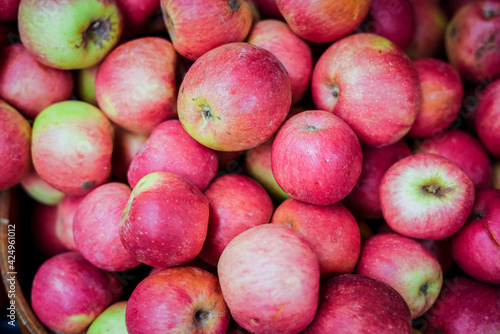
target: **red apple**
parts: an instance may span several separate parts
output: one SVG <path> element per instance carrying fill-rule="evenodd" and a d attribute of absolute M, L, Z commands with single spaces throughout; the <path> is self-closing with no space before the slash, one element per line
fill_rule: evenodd
<path fill-rule="evenodd" d="M 81 70 L 75 71 L 75 92 L 78 97 L 81 101 L 89 103 L 93 105 L 98 106 L 96 94 L 95 89 L 95 83 L 99 68 L 100 68 L 100 64 L 87 68 Z"/>
<path fill-rule="evenodd" d="M 303 112 L 290 118 L 277 133 L 272 146 L 272 170 L 277 182 L 283 190 L 295 199 L 317 205 L 330 205 L 344 199 L 354 187 L 360 175 L 362 168 L 362 151 L 357 137 L 348 125 L 338 117 L 325 111 L 316 110 Z"/>
<path fill-rule="evenodd" d="M 482 93 L 477 110 L 476 119 L 476 129 L 481 142 L 489 152 L 496 157 L 500 157 L 500 82 L 500 78 L 490 84 Z"/>
<path fill-rule="evenodd" d="M 458 231 L 465 222 L 473 205 L 475 192 L 474 185 L 469 177 L 458 165 L 447 159 L 433 154 L 422 153 L 407 157 L 395 163 L 384 175 L 381 182 L 379 191 L 380 201 L 383 216 L 389 226 L 396 232 L 413 238 L 428 239 L 434 240 L 449 237 Z"/>
<path fill-rule="evenodd" d="M 359 138 L 361 143 L 370 146 L 384 146 L 392 144 L 403 138 L 410 129 L 417 115 L 420 104 L 421 95 L 418 75 L 412 63 L 401 49 L 387 39 L 373 34 L 359 33 L 345 38 L 331 45 L 321 56 L 314 69 L 311 86 L 314 103 L 317 108 L 331 112 L 343 119 L 354 131 Z"/>
<path fill-rule="evenodd" d="M 21 0 L 0 0 L 0 21 L 3 22 L 14 21 L 17 19 L 18 9 L 20 1 Z"/>
<path fill-rule="evenodd" d="M 128 42 L 119 46 L 104 60 L 99 69 L 95 84 L 96 97 L 99 105 L 103 111 L 113 122 L 121 127 L 130 131 L 145 134 L 149 134 L 157 124 L 176 116 L 176 82 L 175 77 L 177 62 L 177 55 L 171 43 L 165 39 L 154 37 L 145 37 Z"/>
<path fill-rule="evenodd" d="M 20 184 L 24 191 L 32 198 L 38 202 L 48 205 L 57 205 L 62 199 L 65 195 L 64 193 L 56 189 L 51 186 L 40 177 L 34 168 L 31 168 L 29 172 L 24 177 L 21 181 Z"/>
<path fill-rule="evenodd" d="M 251 228 L 235 237 L 224 250 L 218 264 L 218 270 L 221 288 L 224 298 L 235 321 L 245 329 L 253 333 L 298 333 L 305 329 L 314 318 L 318 304 L 318 298 L 320 282 L 320 274 L 318 260 L 306 240 L 296 231 L 289 227 L 272 224 L 266 224 Z"/>
<path fill-rule="evenodd" d="M 111 305 L 102 312 L 91 324 L 86 333 L 87 334 L 100 334 L 104 333 L 123 334 L 128 334 L 126 326 L 125 318 L 127 303 L 127 301 L 121 301 Z"/>
<path fill-rule="evenodd" d="M 56 233 L 56 227 L 58 215 L 58 206 L 50 206 L 37 203 L 33 209 L 33 218 L 32 218 L 30 231 L 32 232 L 32 237 L 37 249 L 41 252 L 43 256 L 47 258 L 59 253 L 69 250 L 66 247 L 58 237 Z"/>
<path fill-rule="evenodd" d="M 253 148 L 265 142 L 276 132 L 287 116 L 291 103 L 291 95 L 290 80 L 285 68 L 277 58 L 268 51 L 249 43 L 232 43 L 213 49 L 198 59 L 189 69 L 181 85 L 178 100 L 179 119 L 186 130 L 192 137 L 202 144 L 213 149 L 223 151 L 239 151 Z"/>
<path fill-rule="evenodd" d="M 69 250 L 78 250 L 75 242 L 73 230 L 74 221 L 74 217 L 79 206 L 85 197 L 86 196 L 67 196 L 62 199 L 58 205 L 58 215 L 56 229 L 56 234 L 59 239 L 65 246 Z"/>
<path fill-rule="evenodd" d="M 160 2 L 157 0 L 116 0 L 117 5 L 121 12 L 124 20 L 124 30 L 123 35 L 126 37 L 137 35 L 143 32 L 145 28 L 154 15 L 160 10 Z"/>
<path fill-rule="evenodd" d="M 112 173 L 120 180 L 126 182 L 128 181 L 127 174 L 131 163 L 136 155 L 150 136 L 147 135 L 135 133 L 122 129 L 117 126 L 114 127 L 115 133 L 112 161 Z"/>

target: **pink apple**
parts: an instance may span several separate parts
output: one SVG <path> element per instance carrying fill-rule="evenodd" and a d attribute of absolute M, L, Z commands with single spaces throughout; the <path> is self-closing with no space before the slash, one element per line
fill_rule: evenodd
<path fill-rule="evenodd" d="M 69 250 L 78 250 L 74 238 L 73 228 L 74 222 L 74 217 L 79 206 L 85 197 L 86 196 L 65 196 L 58 205 L 58 215 L 56 227 L 56 234 L 58 238 L 65 246 Z"/>
<path fill-rule="evenodd" d="M 91 67 L 76 71 L 74 76 L 75 84 L 75 93 L 81 101 L 89 103 L 93 105 L 98 106 L 96 94 L 95 89 L 95 83 L 100 64 Z"/>
<path fill-rule="evenodd" d="M 201 269 L 193 267 L 176 267 L 162 270 L 144 279 L 133 291 L 128 302 L 126 313 L 126 324 L 128 333 L 132 334 L 153 333 L 176 333 L 195 334 L 199 333 L 216 334 L 225 334 L 229 324 L 230 314 L 221 292 L 219 282 L 215 276 Z"/>
<path fill-rule="evenodd" d="M 115 133 L 112 161 L 112 169 L 113 175 L 117 177 L 121 181 L 125 182 L 128 180 L 127 175 L 130 165 L 136 155 L 149 137 L 148 135 L 134 133 L 123 129 L 117 126 L 114 127 Z"/>
<path fill-rule="evenodd" d="M 379 191 L 380 201 L 383 216 L 389 226 L 396 232 L 409 237 L 424 239 L 440 239 L 448 237 L 457 232 L 465 222 L 474 203 L 474 185 L 469 177 L 457 164 L 445 158 L 432 154 L 422 153 L 410 156 L 399 161 L 389 168 L 382 178 Z"/>
<path fill-rule="evenodd" d="M 299 333 L 313 320 L 318 306 L 318 298 L 320 282 L 320 274 L 318 260 L 306 240 L 296 231 L 289 227 L 272 224 L 266 224 L 251 228 L 234 238 L 224 250 L 218 264 L 218 270 L 221 288 L 224 298 L 235 321 L 245 329 L 253 333 Z"/>
<path fill-rule="evenodd" d="M 64 193 L 56 189 L 51 186 L 40 177 L 34 168 L 31 168 L 21 181 L 20 184 L 24 191 L 32 198 L 38 202 L 48 205 L 57 205 L 62 199 L 65 195 Z"/>
<path fill-rule="evenodd" d="M 342 275 L 331 279 L 321 287 L 318 312 L 314 320 L 304 333 L 309 334 L 352 333 L 405 333 L 410 334 L 412 330 L 410 311 L 405 301 L 398 292 L 388 285 L 378 280 L 360 275 Z"/>
<path fill-rule="evenodd" d="M 173 173 L 183 177 L 190 182 L 203 191 L 217 174 L 218 165 L 217 154 L 212 150 L 202 145 L 192 138 L 184 129 L 178 120 L 169 120 L 156 126 L 150 136 L 132 160 L 128 172 L 128 182 L 133 189 L 139 180 L 146 175 L 155 172 L 163 171 Z"/>
<path fill-rule="evenodd" d="M 274 208 L 272 201 L 268 194 L 257 182 L 246 176 L 234 174 L 228 174 L 218 178 L 208 187 L 204 193 L 208 200 L 210 208 L 210 216 L 207 236 L 202 250 L 199 255 L 202 260 L 213 266 L 217 266 L 220 257 L 224 249 L 234 237 L 254 226 L 270 223 Z"/>
<path fill-rule="evenodd" d="M 102 312 L 91 324 L 86 333 L 87 334 L 99 334 L 103 333 L 124 334 L 128 334 L 126 326 L 125 318 L 127 303 L 127 301 L 121 301 L 111 305 Z"/>
<path fill-rule="evenodd" d="M 305 203 L 292 199 L 288 199 L 281 204 L 276 210 L 272 218 L 271 224 L 285 225 L 291 227 L 299 232 L 307 240 L 318 259 L 322 278 L 328 278 L 335 275 L 352 273 L 359 257 L 361 241 L 360 236 L 360 232 L 355 220 L 351 213 L 340 203 L 328 206 L 318 206 Z"/>
<path fill-rule="evenodd" d="M 130 131 L 145 134 L 149 134 L 157 124 L 176 116 L 176 83 L 175 76 L 178 57 L 171 43 L 165 39 L 154 37 L 146 37 L 130 41 L 117 47 L 104 61 L 99 68 L 95 84 L 96 97 L 99 105 L 103 111 L 113 122 L 121 127 Z"/>
<path fill-rule="evenodd" d="M 249 43 L 230 43 L 212 50 L 201 57 L 190 67 L 180 87 L 178 101 L 178 112 L 180 121 L 188 133 L 201 144 L 219 151 L 239 151 L 253 148 L 265 142 L 276 132 L 287 116 L 291 103 L 291 95 L 290 80 L 285 68 L 277 58 L 268 51 Z"/>
<path fill-rule="evenodd" d="M 121 12 L 124 20 L 124 29 L 123 36 L 128 37 L 133 36 L 143 32 L 149 22 L 156 13 L 160 11 L 160 2 L 157 0 L 116 0 L 117 5 Z"/>
<path fill-rule="evenodd" d="M 500 157 L 500 117 L 499 119 L 500 111 L 500 78 L 490 84 L 482 93 L 477 110 L 476 119 L 476 128 L 478 136 L 481 142 L 489 152 L 496 157 Z"/>
<path fill-rule="evenodd" d="M 317 205 L 331 205 L 345 198 L 354 187 L 361 173 L 362 167 L 362 151 L 357 137 L 348 125 L 338 117 L 325 111 L 317 110 L 299 113 L 288 120 L 278 132 L 274 140 L 272 148 L 272 170 L 277 182 L 283 190 L 295 199 Z"/>
<path fill-rule="evenodd" d="M 377 279 L 389 285 L 401 294 L 407 303 L 413 320 L 422 315 L 430 308 L 438 296 L 441 289 L 443 276 L 441 266 L 435 257 L 423 246 L 414 240 L 394 233 L 375 234 L 363 244 L 360 258 L 355 273 Z"/>
<path fill-rule="evenodd" d="M 50 206 L 37 203 L 33 209 L 33 216 L 30 229 L 36 247 L 42 254 L 46 258 L 64 252 L 68 250 L 61 241 L 56 234 L 56 227 L 58 215 L 58 206 Z"/>
<path fill-rule="evenodd" d="M 363 168 L 360 176 L 354 188 L 347 197 L 343 200 L 343 204 L 352 212 L 357 216 L 366 219 L 379 219 L 383 217 L 380 206 L 379 195 L 379 188 L 381 180 L 385 172 L 397 161 L 410 155 L 411 153 L 407 144 L 403 141 L 399 141 L 394 144 L 379 148 L 363 147 Z"/>
<path fill-rule="evenodd" d="M 21 0 L 0 0 L 0 22 L 3 22 L 14 21 L 17 19 L 18 9 L 20 1 Z"/>
<path fill-rule="evenodd" d="M 410 129 L 417 115 L 420 104 L 421 95 L 418 75 L 412 63 L 401 49 L 387 39 L 373 34 L 359 33 L 345 38 L 331 45 L 321 56 L 315 66 L 311 83 L 311 87 L 314 103 L 317 108 L 331 112 L 343 119 L 354 131 L 362 144 L 378 147 L 393 144 L 402 138 Z"/>

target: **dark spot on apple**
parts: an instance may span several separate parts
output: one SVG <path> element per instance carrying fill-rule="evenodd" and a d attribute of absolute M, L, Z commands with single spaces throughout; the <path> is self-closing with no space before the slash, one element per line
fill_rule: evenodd
<path fill-rule="evenodd" d="M 454 37 L 456 35 L 457 31 L 457 29 L 455 25 L 452 25 L 449 31 L 449 35 L 450 37 Z"/>
<path fill-rule="evenodd" d="M 239 10 L 240 6 L 239 0 L 229 0 L 228 2 L 230 9 L 231 7 L 232 12 L 237 12 Z"/>
<path fill-rule="evenodd" d="M 489 51 L 495 48 L 495 44 L 496 34 L 491 34 L 486 41 L 481 44 L 476 51 L 475 55 L 475 59 L 477 63 L 478 62 L 485 52 Z"/>
<path fill-rule="evenodd" d="M 210 317 L 210 313 L 208 310 L 202 309 L 197 309 L 194 315 L 194 322 L 200 326 L 201 327 L 205 327 Z"/>
<path fill-rule="evenodd" d="M 497 11 L 494 9 L 488 8 L 486 8 L 483 10 L 483 14 L 484 18 L 491 18 L 497 15 L 498 15 L 498 11 Z"/>
<path fill-rule="evenodd" d="M 472 220 L 476 220 L 484 218 L 485 214 L 483 211 L 478 211 L 480 212 L 477 212 L 473 215 Z"/>
<path fill-rule="evenodd" d="M 209 120 L 213 118 L 212 112 L 210 107 L 206 105 L 202 105 L 202 115 L 205 120 Z"/>
<path fill-rule="evenodd" d="M 81 189 L 87 190 L 92 188 L 95 184 L 95 181 L 86 181 L 81 184 Z"/>
<path fill-rule="evenodd" d="M 104 41 L 109 41 L 111 38 L 111 34 L 113 31 L 113 29 L 109 15 L 107 18 L 101 18 L 97 20 L 90 23 L 90 24 L 82 34 L 82 42 L 74 47 L 76 48 L 85 47 L 90 41 L 102 49 L 104 48 Z"/>
<path fill-rule="evenodd" d="M 427 282 L 425 283 L 422 285 L 421 285 L 419 290 L 422 294 L 427 295 L 428 286 Z"/>

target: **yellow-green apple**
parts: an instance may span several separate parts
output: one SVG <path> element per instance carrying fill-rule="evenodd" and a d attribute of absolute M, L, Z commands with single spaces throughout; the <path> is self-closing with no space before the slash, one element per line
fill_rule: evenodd
<path fill-rule="evenodd" d="M 500 2 L 496 0 L 487 0 L 483 1 L 472 2 L 462 7 L 453 17 L 446 28 L 445 43 L 446 51 L 450 64 L 454 66 L 465 80 L 475 83 L 490 81 L 500 76 L 500 36 L 498 32 L 500 28 Z"/>
<path fill-rule="evenodd" d="M 299 36 L 309 41 L 321 43 L 327 43 L 332 42 L 354 31 L 362 22 L 368 14 L 370 7 L 370 0 L 347 1 L 345 0 L 338 1 L 318 0 L 276 0 L 276 5 L 291 29 Z"/>
<path fill-rule="evenodd" d="M 355 187 L 343 201 L 344 205 L 357 216 L 366 219 L 379 219 L 383 217 L 380 206 L 379 195 L 379 188 L 381 180 L 385 172 L 397 161 L 410 155 L 411 151 L 406 143 L 402 141 L 399 141 L 394 144 L 379 148 L 365 147 L 362 149 L 363 155 L 363 169 Z"/>
<path fill-rule="evenodd" d="M 240 234 L 230 242 L 223 252 L 218 264 L 218 273 L 223 296 L 235 321 L 245 329 L 252 333 L 258 334 L 265 333 L 285 333 L 296 334 L 304 330 L 313 319 L 317 310 L 320 282 L 320 274 L 318 261 L 308 242 L 296 231 L 290 227 L 273 224 L 267 224 L 254 227 Z"/>
<path fill-rule="evenodd" d="M 0 0 L 0 22 L 5 22 L 14 21 L 17 19 L 18 15 L 18 11 L 20 0 Z"/>
<path fill-rule="evenodd" d="M 64 101 L 52 105 L 42 111 L 36 118 L 33 125 L 32 140 L 32 154 L 33 164 L 38 174 L 51 186 L 69 195 L 85 195 L 93 189 L 107 181 L 111 172 L 111 159 L 113 147 L 113 129 L 111 124 L 104 114 L 96 107 L 87 103 L 79 101 Z"/>
<path fill-rule="evenodd" d="M 345 274 L 351 273 L 354 269 L 359 258 L 361 242 L 360 236 L 360 232 L 355 219 L 349 211 L 340 203 L 328 206 L 320 206 L 309 204 L 290 198 L 286 200 L 278 206 L 273 215 L 271 223 L 281 225 L 289 226 L 296 230 L 307 240 L 318 259 L 322 279 L 329 278 L 334 275 Z"/>
<path fill-rule="evenodd" d="M 127 301 L 121 301 L 111 305 L 102 312 L 91 324 L 86 333 L 87 334 L 101 334 L 105 333 L 122 334 L 128 334 L 126 326 L 125 318 L 127 303 Z"/>
<path fill-rule="evenodd" d="M 33 54 L 40 62 L 48 66 L 61 69 L 80 69 L 96 65 L 109 53 L 119 40 L 123 29 L 123 18 L 114 0 L 21 0 L 19 8 L 18 21 L 19 32 L 23 44 L 29 52 Z"/>
<path fill-rule="evenodd" d="M 477 110 L 476 117 L 476 128 L 479 139 L 489 153 L 496 157 L 500 157 L 500 82 L 500 78 L 488 85 L 486 89 L 482 93 Z"/>
<path fill-rule="evenodd" d="M 140 263 L 133 258 L 124 248 L 120 239 L 119 227 L 123 211 L 131 195 L 131 190 L 127 185 L 116 182 L 112 182 L 100 186 L 95 189 L 84 197 L 77 209 L 74 216 L 73 227 L 73 232 L 76 246 L 85 259 L 98 268 L 108 271 L 124 271 L 138 266 Z"/>
<path fill-rule="evenodd" d="M 47 205 L 57 205 L 62 199 L 65 195 L 64 193 L 56 189 L 51 186 L 40 177 L 34 168 L 31 168 L 30 170 L 23 178 L 20 182 L 20 184 L 24 191 L 32 198 L 38 202 Z"/>
<path fill-rule="evenodd" d="M 115 133 L 112 161 L 112 173 L 121 181 L 128 182 L 127 175 L 128 171 L 133 159 L 150 136 L 147 135 L 135 133 L 125 130 L 117 126 L 114 127 Z"/>
<path fill-rule="evenodd" d="M 199 268 L 186 266 L 165 269 L 149 276 L 139 283 L 132 293 L 128 302 L 126 312 L 126 325 L 129 334 L 157 333 L 175 333 L 196 334 L 200 333 L 213 334 L 225 334 L 229 324 L 230 314 L 221 291 L 218 279 L 213 275 Z"/>
<path fill-rule="evenodd" d="M 32 130 L 30 125 L 26 119 L 14 108 L 4 101 L 0 99 L 0 134 L 0 190 L 8 189 L 18 184 L 25 176 L 29 171 L 31 167 L 31 157 L 30 144 L 32 136 Z"/>
<path fill-rule="evenodd" d="M 319 110 L 301 112 L 286 121 L 276 135 L 272 147 L 271 157 L 273 174 L 280 187 L 294 199 L 317 205 L 330 205 L 338 202 L 347 196 L 354 187 L 361 173 L 363 160 L 361 147 L 357 137 L 348 125 L 340 118 L 328 112 Z"/>
<path fill-rule="evenodd" d="M 59 253 L 64 252 L 68 250 L 56 234 L 56 227 L 58 215 L 58 206 L 52 206 L 36 203 L 33 207 L 33 213 L 30 228 L 32 238 L 37 250 L 40 251 L 44 258 L 48 258 Z"/>
<path fill-rule="evenodd" d="M 160 2 L 157 0 L 116 0 L 117 5 L 121 12 L 124 20 L 124 27 L 123 36 L 128 37 L 143 34 L 147 28 L 148 24 L 156 13 L 160 11 Z"/>
<path fill-rule="evenodd" d="M 247 230 L 255 226 L 269 223 L 273 214 L 274 207 L 271 199 L 265 190 L 254 180 L 246 176 L 235 174 L 228 174 L 218 178 L 206 189 L 204 193 L 208 200 L 210 208 L 210 214 L 207 237 L 199 256 L 202 260 L 213 266 L 217 266 L 220 257 L 224 249 L 234 237 Z"/>
<path fill-rule="evenodd" d="M 149 134 L 157 124 L 176 116 L 176 96 L 177 92 L 175 75 L 178 57 L 171 43 L 163 38 L 155 37 L 146 37 L 133 40 L 121 45 L 111 52 L 100 66 L 95 83 L 95 90 L 98 103 L 102 110 L 113 122 L 121 127 L 130 131 L 145 134 Z"/>
<path fill-rule="evenodd" d="M 86 196 L 66 196 L 58 203 L 58 214 L 56 227 L 56 234 L 58 238 L 68 250 L 78 250 L 75 242 L 73 230 L 74 217 L 79 206 L 85 197 Z"/>
<path fill-rule="evenodd" d="M 442 239 L 450 236 L 457 232 L 464 224 L 473 206 L 475 193 L 473 182 L 463 169 L 453 162 L 441 156 L 425 153 L 421 153 L 410 156 L 399 161 L 390 167 L 384 175 L 380 183 L 379 194 L 382 213 L 387 223 L 395 232 L 409 237 L 423 239 Z"/>
<path fill-rule="evenodd" d="M 377 147 L 393 144 L 405 136 L 413 124 L 419 110 L 421 97 L 420 86 L 418 75 L 412 63 L 402 50 L 386 38 L 368 33 L 359 33 L 347 37 L 332 44 L 321 56 L 315 66 L 312 78 L 311 87 L 314 103 L 318 109 L 329 111 L 343 119 L 354 131 L 364 145 Z"/>
<path fill-rule="evenodd" d="M 208 200 L 198 188 L 182 177 L 168 172 L 156 172 L 147 175 L 141 179 L 133 190 L 124 210 L 119 229 L 120 237 L 124 247 L 131 255 L 141 262 L 154 267 L 170 267 L 184 264 L 192 260 L 200 253 L 207 234 L 209 215 L 209 207 Z"/>
<path fill-rule="evenodd" d="M 420 153 L 429 153 L 439 155 L 448 159 L 454 162 L 464 170 L 473 182 L 476 189 L 481 189 L 488 188 L 490 184 L 491 174 L 491 165 L 489 157 L 477 139 L 463 131 L 457 130 L 448 130 L 440 135 L 429 138 L 417 144 L 415 152 Z"/>
<path fill-rule="evenodd" d="M 95 91 L 95 83 L 100 64 L 98 64 L 91 67 L 75 71 L 74 79 L 75 85 L 75 92 L 79 100 L 98 106 L 97 99 Z"/>
<path fill-rule="evenodd" d="M 407 136 L 413 138 L 423 138 L 432 136 L 441 132 L 453 123 L 457 116 L 462 103 L 463 91 L 463 87 L 461 79 L 456 70 L 449 64 L 441 60 L 430 58 L 416 60 L 414 63 L 415 68 L 419 76 L 422 92 L 422 102 L 418 114 L 414 123 Z"/>
<path fill-rule="evenodd" d="M 419 317 L 430 308 L 438 296 L 441 289 L 443 276 L 441 267 L 439 263 L 429 250 L 415 240 L 393 233 L 383 233 L 374 235 L 363 244 L 359 261 L 355 273 L 377 279 L 393 287 L 406 301 L 411 313 L 412 319 Z"/>
<path fill-rule="evenodd" d="M 311 48 L 306 42 L 293 33 L 286 23 L 278 20 L 263 20 L 254 24 L 247 39 L 247 42 L 263 48 L 269 51 L 277 57 L 282 63 L 286 69 L 290 78 L 292 94 L 292 105 L 301 100 L 308 88 L 312 72 L 313 65 Z"/>
<path fill-rule="evenodd" d="M 203 55 L 189 68 L 180 87 L 178 99 L 178 112 L 180 121 L 188 133 L 201 144 L 219 151 L 239 151 L 253 148 L 267 141 L 277 130 L 284 121 L 291 107 L 291 91 L 290 80 L 284 65 L 272 54 L 263 48 L 247 43 L 231 43 L 216 48 Z"/>
<path fill-rule="evenodd" d="M 115 287 L 107 273 L 93 266 L 88 262 L 77 252 L 66 252 L 55 256 L 44 262 L 38 269 L 33 280 L 31 295 L 31 303 L 34 312 L 38 319 L 52 331 L 73 334 L 83 333 L 92 321 L 113 302 L 117 299 L 114 291 Z"/>
<path fill-rule="evenodd" d="M 253 18 L 250 4 L 245 0 L 218 0 L 214 1 L 196 0 L 185 1 L 181 0 L 161 0 L 162 9 L 164 21 L 173 44 L 176 51 L 184 57 L 194 61 L 207 52 L 222 45 L 237 42 L 243 42 L 247 36 L 251 28 Z"/>
<path fill-rule="evenodd" d="M 178 120 L 170 120 L 162 123 L 155 127 L 149 138 L 137 153 L 133 159 L 128 170 L 128 182 L 133 189 L 139 180 L 146 175 L 155 172 L 169 172 L 181 176 L 203 191 L 216 175 L 218 167 L 218 161 L 216 152 L 202 145 L 192 138 L 184 129 Z"/>
<path fill-rule="evenodd" d="M 0 58 L 0 96 L 7 102 L 29 118 L 34 118 L 44 109 L 57 102 L 69 100 L 72 94 L 73 88 L 73 80 L 71 72 L 51 68 L 40 63 L 26 49 L 22 44 L 14 44 L 3 49 Z"/>
<path fill-rule="evenodd" d="M 468 220 L 459 232 L 452 236 L 452 254 L 455 261 L 464 272 L 476 279 L 487 283 L 500 284 L 500 247 L 500 190 L 489 189 L 480 191 L 477 194 L 475 203 Z"/>
<path fill-rule="evenodd" d="M 318 312 L 314 320 L 304 332 L 306 334 L 353 333 L 403 333 L 410 334 L 412 329 L 410 311 L 405 301 L 399 293 L 390 286 L 376 279 L 360 275 L 346 275 L 336 276 L 321 286 Z"/>

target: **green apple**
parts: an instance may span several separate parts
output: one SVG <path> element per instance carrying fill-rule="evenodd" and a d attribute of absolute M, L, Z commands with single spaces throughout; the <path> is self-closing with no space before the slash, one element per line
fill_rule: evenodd
<path fill-rule="evenodd" d="M 99 334 L 103 333 L 128 334 L 125 321 L 125 316 L 127 301 L 120 301 L 110 306 L 105 310 L 93 321 L 88 330 L 86 334 Z"/>
<path fill-rule="evenodd" d="M 79 70 L 75 74 L 75 91 L 77 95 L 80 100 L 91 104 L 97 106 L 98 106 L 95 90 L 95 83 L 100 64 L 98 64 L 91 67 Z"/>

